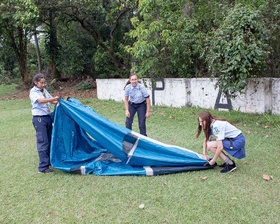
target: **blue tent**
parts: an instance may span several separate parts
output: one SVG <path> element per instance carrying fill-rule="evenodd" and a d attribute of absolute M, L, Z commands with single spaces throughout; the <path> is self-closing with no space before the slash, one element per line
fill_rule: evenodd
<path fill-rule="evenodd" d="M 61 98 L 55 109 L 53 115 L 54 122 L 51 149 L 51 165 L 55 168 L 74 173 L 85 174 L 92 173 L 96 175 L 154 175 L 213 168 L 215 166 L 204 166 L 207 161 L 199 154 L 187 149 L 162 143 L 132 131 L 103 117 L 95 112 L 92 108 L 83 105 L 76 99 L 70 98 L 66 101 Z"/>

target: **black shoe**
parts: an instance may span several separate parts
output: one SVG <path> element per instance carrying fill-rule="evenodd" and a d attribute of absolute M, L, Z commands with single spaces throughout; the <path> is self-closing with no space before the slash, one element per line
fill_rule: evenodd
<path fill-rule="evenodd" d="M 223 165 L 219 165 L 219 167 L 224 168 L 226 165 L 226 163 L 221 164 Z"/>
<path fill-rule="evenodd" d="M 227 173 L 232 172 L 233 171 L 237 168 L 234 162 L 234 160 L 232 165 L 226 164 L 225 166 L 220 172 L 224 174 Z"/>
<path fill-rule="evenodd" d="M 55 171 L 49 168 L 43 171 L 39 171 L 38 173 L 42 173 L 47 174 Z"/>

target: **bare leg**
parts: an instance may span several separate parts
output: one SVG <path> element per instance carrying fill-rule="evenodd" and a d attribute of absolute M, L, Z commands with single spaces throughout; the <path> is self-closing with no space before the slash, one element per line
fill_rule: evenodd
<path fill-rule="evenodd" d="M 207 147 L 211 152 L 215 154 L 217 149 L 218 143 L 217 145 L 217 141 L 208 141 L 207 143 Z M 224 161 L 228 158 L 226 154 L 222 151 L 219 156 L 223 161 Z"/>

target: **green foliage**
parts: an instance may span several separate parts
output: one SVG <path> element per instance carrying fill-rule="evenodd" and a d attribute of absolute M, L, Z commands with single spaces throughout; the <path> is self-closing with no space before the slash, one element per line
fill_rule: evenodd
<path fill-rule="evenodd" d="M 98 78 L 109 78 L 113 77 L 118 76 L 118 72 L 113 70 L 115 70 L 115 69 L 114 65 L 111 60 L 111 59 L 108 54 L 104 51 L 104 49 L 98 46 L 93 58 L 94 62 L 95 68 L 98 74 Z"/>
<path fill-rule="evenodd" d="M 264 21 L 266 29 L 268 29 L 270 34 L 268 43 L 271 48 L 271 52 L 269 56 L 269 58 L 267 62 L 268 66 L 268 70 L 262 75 L 267 76 L 274 76 L 280 77 L 280 25 L 279 20 L 280 22 L 280 2 L 277 0 L 267 0 L 264 4 L 260 9 L 261 11 L 262 17 Z"/>
<path fill-rule="evenodd" d="M 203 33 L 198 30 L 198 24 L 196 19 L 192 18 L 186 13 L 183 10 L 186 5 L 191 3 L 188 1 L 151 1 L 143 0 L 140 6 L 141 18 L 134 17 L 131 21 L 134 27 L 130 32 L 131 37 L 136 38 L 133 46 L 126 48 L 134 57 L 136 61 L 136 66 L 134 69 L 142 76 L 151 77 L 149 76 L 166 77 L 188 77 L 197 76 L 202 65 L 200 55 L 203 48 Z"/>
<path fill-rule="evenodd" d="M 93 55 L 96 49 L 96 46 L 91 36 L 76 23 L 72 23 L 65 27 L 62 23 L 59 27 L 58 38 L 59 38 L 60 46 L 59 56 L 57 60 L 58 68 L 66 78 L 67 77 L 94 76 L 95 71 L 94 70 L 94 64 L 92 60 Z"/>
<path fill-rule="evenodd" d="M 129 19 L 136 8 L 138 1 L 134 0 L 112 1 L 74 1 L 65 0 L 52 4 L 56 11 L 60 13 L 62 20 L 67 21 L 75 21 L 85 30 L 91 35 L 95 43 L 91 44 L 95 47 L 99 46 L 102 50 L 98 49 L 95 55 L 97 59 L 92 60 L 98 63 L 95 68 L 99 76 L 107 75 L 110 77 L 120 77 L 125 74 L 127 74 L 130 66 L 129 55 L 124 51 L 122 49 L 125 44 L 129 44 L 130 40 L 124 36 L 128 29 L 129 30 L 130 23 Z M 105 63 L 103 66 L 101 62 Z"/>
<path fill-rule="evenodd" d="M 38 61 L 36 53 L 36 48 L 34 44 L 30 42 L 28 45 L 28 59 L 27 63 L 28 69 L 30 75 L 29 79 L 32 79 L 34 74 L 38 73 Z"/>
<path fill-rule="evenodd" d="M 122 73 L 120 69 L 116 67 L 112 61 L 112 59 L 104 49 L 99 46 L 98 46 L 96 51 L 93 57 L 95 69 L 97 74 L 97 78 L 126 78 L 127 76 L 127 74 L 126 73 Z M 121 49 L 120 51 L 116 53 L 116 55 L 117 57 L 121 55 L 122 53 Z M 126 52 L 123 52 L 125 53 L 121 56 L 123 56 L 128 53 Z M 129 60 L 125 61 L 128 62 L 128 61 Z"/>
<path fill-rule="evenodd" d="M 236 5 L 233 10 L 232 9 L 219 28 L 213 32 L 213 35 L 208 38 L 208 44 L 209 54 L 207 55 L 209 63 L 209 68 L 213 77 L 218 77 L 218 81 L 217 86 L 224 92 L 229 91 L 229 93 L 233 95 L 237 92 L 242 92 L 246 86 L 249 78 L 257 77 L 261 72 L 265 65 L 266 59 L 269 52 L 268 49 L 267 41 L 269 33 L 265 28 L 260 18 L 260 12 L 241 5 Z"/>
<path fill-rule="evenodd" d="M 45 40 L 44 46 L 45 44 L 46 55 L 48 56 L 49 60 L 54 59 L 56 62 L 59 59 L 60 47 L 56 38 L 53 38 L 53 35 L 50 34 L 50 30 L 48 29 L 46 29 L 46 33 L 43 35 L 45 35 L 44 42 Z"/>
<path fill-rule="evenodd" d="M 264 76 L 280 77 L 280 26 L 279 22 L 280 4 L 279 0 L 229 0 L 225 1 L 215 0 L 201 0 L 197 1 L 181 0 L 123 0 L 119 1 L 65 0 L 54 1 L 44 0 L 5 0 L 0 2 L 0 73 L 3 80 L 10 80 L 19 75 L 25 79 L 26 74 L 33 75 L 37 70 L 38 65 L 35 47 L 30 41 L 33 34 L 37 28 L 42 60 L 42 69 L 46 71 L 50 65 L 56 66 L 59 74 L 67 77 L 90 76 L 94 78 L 126 78 L 131 71 L 131 65 L 137 65 L 133 68 L 142 77 L 202 77 L 211 75 L 219 78 L 218 87 L 233 94 L 243 91 L 247 84 L 249 78 Z M 54 13 L 54 23 L 50 23 L 50 12 Z M 26 54 L 26 45 L 28 49 Z"/>
<path fill-rule="evenodd" d="M 81 81 L 81 82 L 77 84 L 76 88 L 79 90 L 85 90 L 92 89 L 94 87 L 92 82 L 85 81 Z"/>
<path fill-rule="evenodd" d="M 25 0 L 21 1 L 15 0 L 3 0 L 0 5 L 0 31 L 1 39 L 3 38 L 5 41 L 14 52 L 14 56 L 17 61 L 18 68 L 19 74 L 25 84 L 27 84 L 28 79 L 27 74 L 27 44 L 30 38 L 30 34 L 34 28 L 39 16 L 39 12 L 36 6 L 32 0 Z"/>
<path fill-rule="evenodd" d="M 4 75 L 1 75 L 5 73 L 5 72 L 1 65 L 0 66 L 0 84 L 10 84 L 11 80 L 9 79 L 10 78 Z"/>
<path fill-rule="evenodd" d="M 194 18 L 196 18 L 198 25 L 200 31 L 206 34 L 214 29 L 215 29 L 220 26 L 220 25 L 223 21 L 228 11 L 233 6 L 228 2 L 230 1 L 225 1 L 221 2 L 220 0 L 211 0 L 213 1 L 205 0 L 201 0 L 199 1 L 195 1 L 195 3 L 193 6 L 192 13 Z"/>
<path fill-rule="evenodd" d="M 16 75 L 15 69 L 17 65 L 14 59 L 15 57 L 14 51 L 12 49 L 7 43 L 6 41 L 2 41 L 0 40 L 0 82 L 3 83 L 9 83 Z"/>
<path fill-rule="evenodd" d="M 37 21 L 38 20 L 39 12 L 38 8 L 36 6 L 32 0 L 20 0 L 22 1 L 14 0 L 2 0 L 0 6 L 0 22 L 9 22 L 11 26 L 18 27 L 16 26 L 20 26 L 22 27 L 27 31 L 31 30 L 33 27 L 33 23 Z"/>

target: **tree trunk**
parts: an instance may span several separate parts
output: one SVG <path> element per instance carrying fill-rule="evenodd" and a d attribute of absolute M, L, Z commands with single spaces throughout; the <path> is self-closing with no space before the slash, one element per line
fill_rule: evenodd
<path fill-rule="evenodd" d="M 59 79 L 57 80 L 61 79 L 61 75 L 57 68 L 57 66 L 54 60 L 51 60 L 50 64 L 51 72 L 52 73 L 54 78 Z"/>
<path fill-rule="evenodd" d="M 38 70 L 40 74 L 42 70 L 41 56 L 40 51 L 39 44 L 36 32 L 35 32 L 34 36 L 36 48 L 36 51 L 38 63 Z"/>
<path fill-rule="evenodd" d="M 55 19 L 55 13 L 53 9 L 50 9 L 49 13 L 50 27 L 50 41 L 51 63 L 50 61 L 51 73 L 52 73 L 54 78 L 59 79 L 61 78 L 61 75 L 57 68 L 57 65 L 56 60 L 58 56 L 58 50 L 57 31 L 57 27 Z"/>
<path fill-rule="evenodd" d="M 18 61 L 19 66 L 19 70 L 20 76 L 22 80 L 23 84 L 25 84 L 25 86 L 28 82 L 26 61 L 27 55 L 27 48 L 24 52 L 24 50 L 27 45 L 24 48 L 24 39 L 27 43 L 25 34 L 24 36 L 24 31 L 22 27 L 17 27 L 16 30 L 9 29 L 9 25 L 7 23 L 3 23 L 6 25 L 6 29 L 8 32 L 7 31 L 9 41 L 14 52 L 15 52 L 17 63 Z M 16 42 L 15 33 L 16 31 L 17 33 L 18 39 Z"/>
<path fill-rule="evenodd" d="M 18 30 L 19 43 L 18 56 L 18 60 L 20 68 L 20 75 L 22 79 L 24 85 L 28 85 L 28 79 L 27 62 L 27 38 L 25 33 L 22 27 L 18 27 L 17 32 Z"/>

